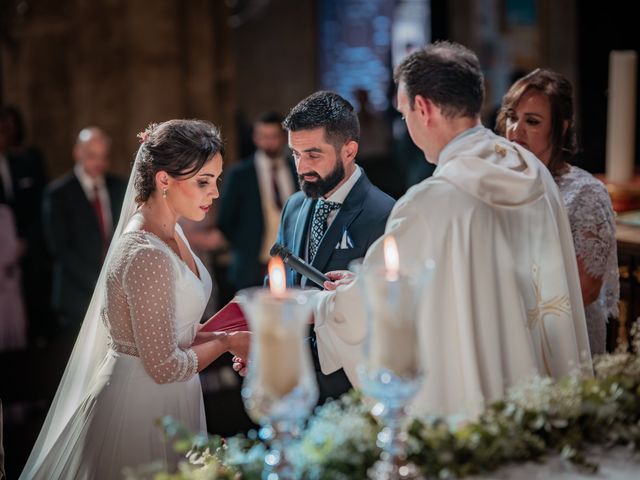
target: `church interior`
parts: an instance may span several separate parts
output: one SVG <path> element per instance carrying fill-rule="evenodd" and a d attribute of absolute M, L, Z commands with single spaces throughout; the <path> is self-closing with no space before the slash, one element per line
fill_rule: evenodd
<path fill-rule="evenodd" d="M 283 119 L 300 100 L 319 90 L 334 91 L 353 104 L 361 124 L 361 146 L 356 160 L 373 184 L 395 200 L 434 172 L 411 142 L 397 109 L 393 71 L 406 55 L 427 44 L 445 40 L 458 42 L 477 54 L 486 81 L 481 123 L 493 130 L 503 97 L 513 82 L 537 68 L 549 68 L 562 74 L 572 83 L 579 149 L 574 163 L 606 183 L 617 217 L 617 244 L 620 288 L 619 316 L 608 320 L 606 350 L 628 346 L 633 322 L 640 317 L 640 109 L 638 105 L 640 77 L 633 69 L 633 89 L 621 100 L 630 116 L 628 178 L 613 181 L 609 175 L 612 52 L 635 52 L 636 63 L 640 45 L 636 18 L 630 14 L 628 2 L 612 0 L 604 4 L 574 0 L 69 0 L 0 0 L 0 106 L 15 114 L 19 142 L 3 151 L 0 142 L 0 159 L 23 155 L 25 172 L 0 168 L 5 203 L 15 216 L 14 238 L 0 234 L 0 250 L 22 249 L 1 275 L 21 279 L 15 293 L 0 293 L 0 332 L 21 326 L 21 339 L 0 345 L 0 436 L 7 478 L 17 478 L 24 467 L 60 381 L 80 327 L 63 324 L 51 299 L 56 293 L 56 264 L 42 229 L 47 210 L 42 207 L 48 187 L 74 169 L 74 151 L 85 129 L 95 127 L 108 136 L 108 171 L 126 184 L 140 143 L 136 135 L 151 124 L 177 118 L 207 120 L 219 127 L 225 146 L 221 191 L 225 188 L 225 172 L 255 153 L 255 120 L 272 111 Z M 226 354 L 200 373 L 209 434 L 228 436 L 248 431 L 257 426 L 244 410 L 241 394 L 242 378 L 233 369 L 231 355 Z M 232 277 L 233 249 L 218 228 L 220 202 L 215 201 L 202 224 L 183 226 L 195 250 L 213 278 L 213 290 L 203 321 L 221 308 L 238 292 Z M 11 191 L 9 175 L 24 175 Z M 20 186 L 33 187 L 25 197 L 17 197 Z M 90 238 L 89 227 L 77 235 Z M 8 302 L 20 303 L 17 311 Z"/>

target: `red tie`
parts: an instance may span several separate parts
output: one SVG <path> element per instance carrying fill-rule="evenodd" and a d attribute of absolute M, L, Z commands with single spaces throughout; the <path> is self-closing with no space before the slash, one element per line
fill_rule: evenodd
<path fill-rule="evenodd" d="M 102 246 L 102 252 L 104 258 L 107 248 L 107 240 L 106 236 L 104 220 L 102 207 L 99 194 L 99 190 L 97 184 L 94 184 L 94 194 L 93 205 L 98 223 L 100 234 Z"/>

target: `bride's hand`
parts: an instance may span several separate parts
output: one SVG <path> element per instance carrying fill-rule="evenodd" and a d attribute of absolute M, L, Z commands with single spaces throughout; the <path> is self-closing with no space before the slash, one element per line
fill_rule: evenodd
<path fill-rule="evenodd" d="M 192 346 L 202 344 L 209 341 L 214 340 L 221 337 L 227 335 L 222 332 L 206 332 L 198 331 L 192 343 Z"/>
<path fill-rule="evenodd" d="M 240 376 L 244 377 L 247 375 L 248 369 L 248 360 L 235 356 L 234 356 L 232 362 L 233 360 L 233 365 L 232 367 L 234 371 L 238 372 Z"/>
<path fill-rule="evenodd" d="M 228 333 L 226 341 L 227 341 L 227 350 L 235 356 L 244 359 L 248 358 L 251 335 L 251 332 L 247 331 L 237 331 Z"/>

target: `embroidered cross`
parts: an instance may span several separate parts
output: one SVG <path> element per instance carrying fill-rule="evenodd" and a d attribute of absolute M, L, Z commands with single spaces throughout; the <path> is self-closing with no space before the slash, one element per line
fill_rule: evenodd
<path fill-rule="evenodd" d="M 558 295 L 543 301 L 539 277 L 539 269 L 538 265 L 534 263 L 532 269 L 533 285 L 536 297 L 536 307 L 527 310 L 527 325 L 530 330 L 540 328 L 541 339 L 540 348 L 545 369 L 547 374 L 551 375 L 551 370 L 549 365 L 545 348 L 549 351 L 549 355 L 552 356 L 550 344 L 548 339 L 544 320 L 547 315 L 553 315 L 558 317 L 569 316 L 571 312 L 571 304 L 568 295 Z"/>

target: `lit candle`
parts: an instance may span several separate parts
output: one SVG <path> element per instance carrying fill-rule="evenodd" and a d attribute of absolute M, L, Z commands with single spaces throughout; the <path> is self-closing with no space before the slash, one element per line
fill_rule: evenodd
<path fill-rule="evenodd" d="M 400 272 L 400 266 L 398 250 L 395 239 L 391 236 L 387 236 L 384 241 L 384 255 L 385 267 L 383 276 L 371 278 L 371 284 L 375 289 L 366 293 L 374 297 L 369 299 L 374 305 L 372 328 L 372 338 L 371 367 L 388 369 L 400 377 L 413 377 L 419 369 L 419 359 L 417 328 L 414 287 L 411 283 L 414 279 Z"/>
<path fill-rule="evenodd" d="M 385 277 L 390 281 L 394 281 L 398 280 L 399 272 L 399 256 L 397 246 L 395 239 L 391 234 L 385 237 L 383 244 L 384 250 L 385 272 Z"/>
<path fill-rule="evenodd" d="M 634 173 L 635 145 L 636 97 L 637 52 L 633 51 L 612 51 L 610 55 L 609 70 L 607 131 L 606 176 L 611 183 L 624 183 L 632 180 Z"/>
<path fill-rule="evenodd" d="M 299 379 L 303 350 L 303 345 L 298 328 L 288 328 L 283 320 L 286 313 L 288 295 L 287 297 L 285 270 L 283 261 L 278 257 L 273 257 L 269 263 L 269 280 L 270 290 L 262 292 L 256 299 L 258 303 L 256 307 L 260 320 L 256 330 L 258 349 L 258 367 L 259 382 L 263 387 L 279 398 L 283 397 L 297 386 Z"/>

